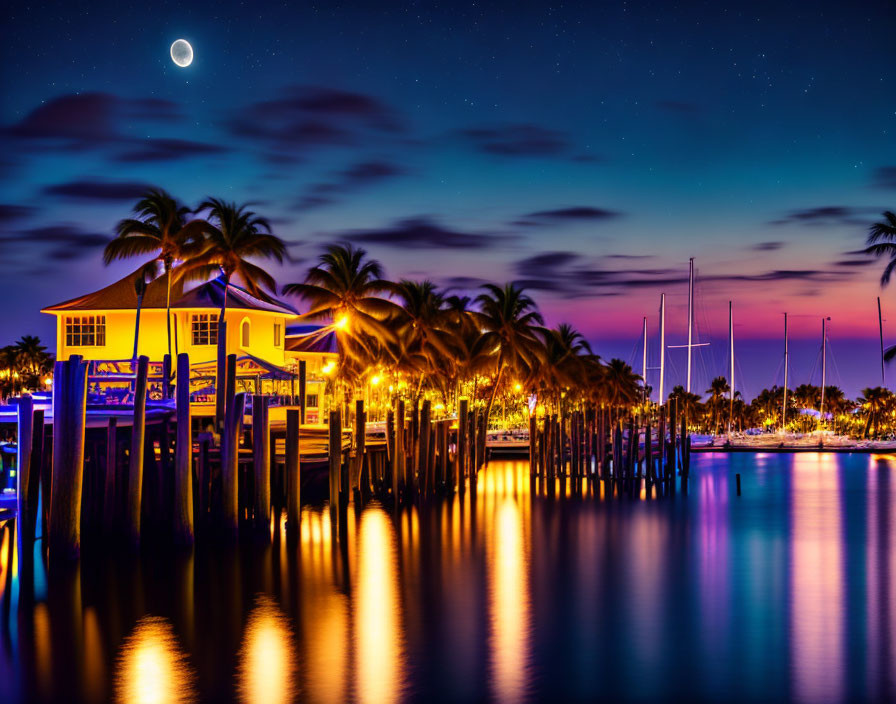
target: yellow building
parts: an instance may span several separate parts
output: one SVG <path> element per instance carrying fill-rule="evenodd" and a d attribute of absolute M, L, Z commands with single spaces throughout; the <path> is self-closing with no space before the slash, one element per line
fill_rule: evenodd
<path fill-rule="evenodd" d="M 135 272 L 123 279 L 95 292 L 46 308 L 42 312 L 57 316 L 57 359 L 64 360 L 77 353 L 87 360 L 130 360 L 133 356 L 138 301 L 135 285 L 139 272 Z M 287 324 L 298 317 L 298 312 L 286 303 L 270 298 L 264 300 L 254 297 L 238 285 L 229 284 L 225 320 L 227 329 L 226 352 L 241 357 L 249 356 L 278 367 L 286 367 L 285 344 Z M 223 280 L 219 278 L 185 291 L 181 281 L 173 282 L 171 296 L 171 353 L 188 352 L 192 365 L 213 362 L 217 357 L 218 327 L 217 323 L 224 290 Z M 165 312 L 167 293 L 167 278 L 164 274 L 146 286 L 141 308 L 138 347 L 138 355 L 146 355 L 152 361 L 161 361 L 169 349 Z"/>

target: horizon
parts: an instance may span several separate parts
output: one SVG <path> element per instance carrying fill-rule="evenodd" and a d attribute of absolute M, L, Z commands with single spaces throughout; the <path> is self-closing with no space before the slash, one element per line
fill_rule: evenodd
<path fill-rule="evenodd" d="M 713 343 L 702 356 L 707 377 L 727 373 L 727 303 L 733 299 L 741 386 L 755 393 L 772 383 L 784 310 L 791 316 L 792 378 L 812 377 L 812 345 L 820 346 L 820 318 L 832 317 L 829 338 L 847 394 L 880 382 L 876 297 L 882 296 L 885 345 L 896 339 L 887 329 L 887 312 L 896 298 L 878 282 L 885 263 L 860 255 L 869 225 L 892 205 L 896 182 L 892 16 L 886 2 L 870 2 L 857 11 L 827 2 L 807 10 L 762 3 L 738 8 L 685 6 L 676 12 L 664 7 L 434 8 L 415 14 L 396 4 L 372 13 L 357 7 L 267 8 L 261 14 L 218 3 L 211 12 L 201 3 L 154 13 L 99 3 L 89 18 L 64 5 L 44 11 L 11 10 L 9 41 L 0 50 L 0 139 L 6 155 L 0 159 L 0 266 L 8 299 L 0 345 L 34 333 L 54 347 L 54 323 L 40 308 L 108 285 L 138 265 L 139 259 L 102 267 L 101 248 L 146 185 L 159 185 L 192 206 L 208 194 L 257 205 L 299 263 L 267 267 L 280 285 L 298 280 L 327 241 L 349 240 L 367 249 L 392 278 L 430 278 L 457 291 L 474 290 L 483 281 L 521 281 L 552 326 L 567 321 L 580 330 L 603 358 L 624 358 L 640 371 L 641 322 L 647 315 L 654 355 L 659 294 L 667 293 L 667 342 L 680 345 L 686 318 L 687 258 L 695 255 L 698 275 L 697 331 Z M 192 42 L 196 57 L 186 69 L 172 65 L 168 46 L 180 36 Z M 59 37 L 50 50 L 33 45 L 37 33 Z"/>

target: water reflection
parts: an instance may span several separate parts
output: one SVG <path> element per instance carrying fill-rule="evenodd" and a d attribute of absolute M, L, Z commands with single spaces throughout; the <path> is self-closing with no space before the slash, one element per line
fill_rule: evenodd
<path fill-rule="evenodd" d="M 494 694 L 498 700 L 508 702 L 521 701 L 526 693 L 527 674 L 529 614 L 528 577 L 527 563 L 523 541 L 523 529 L 519 509 L 515 500 L 508 496 L 499 499 L 494 525 L 490 526 L 489 553 L 490 581 L 491 665 Z M 506 483 L 499 490 L 508 490 Z"/>
<path fill-rule="evenodd" d="M 286 617 L 268 596 L 260 596 L 248 619 L 239 658 L 239 681 L 238 686 L 241 700 L 248 703 L 261 702 L 268 704 L 279 704 L 292 701 L 296 695 L 296 663 L 292 629 Z"/>
<path fill-rule="evenodd" d="M 357 631 L 355 635 L 357 646 L 357 671 L 356 693 L 358 700 L 367 702 L 389 702 L 398 700 L 401 691 L 403 669 L 401 635 L 401 618 L 397 584 L 396 551 L 393 527 L 385 513 L 378 508 L 363 513 L 359 534 L 357 595 L 355 607 L 357 614 Z"/>
<path fill-rule="evenodd" d="M 767 455 L 762 458 L 703 455 L 694 459 L 690 492 L 638 501 L 646 490 L 600 482 L 532 481 L 525 462 L 492 462 L 462 494 L 412 507 L 350 506 L 335 527 L 326 504 L 304 506 L 299 542 L 287 541 L 279 516 L 272 544 L 247 541 L 235 550 L 200 549 L 184 558 L 167 555 L 123 561 L 103 555 L 61 577 L 58 571 L 30 601 L 18 599 L 0 647 L 0 671 L 21 679 L 1 692 L 22 692 L 21 700 L 103 701 L 113 695 L 120 701 L 468 701 L 570 700 L 639 701 L 886 701 L 896 695 L 896 539 L 890 457 Z M 0 546 L 0 571 L 26 569 Z M 734 471 L 744 474 L 744 496 L 734 494 Z M 43 569 L 39 549 L 33 569 Z"/>
<path fill-rule="evenodd" d="M 839 471 L 834 456 L 822 453 L 795 454 L 793 464 L 791 502 L 792 535 L 791 540 L 791 597 L 793 690 L 798 700 L 804 702 L 836 702 L 843 700 L 844 630 L 843 615 L 844 603 L 842 530 L 840 504 L 841 499 Z"/>
<path fill-rule="evenodd" d="M 148 616 L 141 619 L 123 645 L 119 659 L 116 680 L 116 697 L 119 702 L 131 704 L 184 704 L 195 701 L 194 676 L 186 655 L 181 649 L 170 623 L 164 618 Z"/>

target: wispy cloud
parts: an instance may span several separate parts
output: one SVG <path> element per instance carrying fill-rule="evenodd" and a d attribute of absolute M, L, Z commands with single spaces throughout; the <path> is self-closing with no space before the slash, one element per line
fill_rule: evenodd
<path fill-rule="evenodd" d="M 296 204 L 295 209 L 302 210 L 333 204 L 350 193 L 405 174 L 406 170 L 401 166 L 387 161 L 377 160 L 360 162 L 334 175 L 332 179 L 312 185 Z"/>
<path fill-rule="evenodd" d="M 504 233 L 463 231 L 446 227 L 426 215 L 399 220 L 388 227 L 379 229 L 357 230 L 328 234 L 329 238 L 356 242 L 380 244 L 387 246 L 409 249 L 452 250 L 466 249 L 471 250 L 480 250 L 489 249 L 515 239 L 513 235 Z"/>
<path fill-rule="evenodd" d="M 104 181 L 85 179 L 48 186 L 41 190 L 44 195 L 63 197 L 69 199 L 92 202 L 125 201 L 136 200 L 151 187 L 149 183 L 127 181 Z"/>
<path fill-rule="evenodd" d="M 474 148 L 483 153 L 504 157 L 548 157 L 567 156 L 570 145 L 567 133 L 534 124 L 510 124 L 495 126 L 480 126 L 467 128 L 460 131 L 460 135 L 468 141 Z"/>
<path fill-rule="evenodd" d="M 809 226 L 832 225 L 855 225 L 860 226 L 869 224 L 869 215 L 879 211 L 875 208 L 844 206 L 822 206 L 802 209 L 792 210 L 779 219 L 773 220 L 768 224 L 775 225 L 802 224 Z"/>

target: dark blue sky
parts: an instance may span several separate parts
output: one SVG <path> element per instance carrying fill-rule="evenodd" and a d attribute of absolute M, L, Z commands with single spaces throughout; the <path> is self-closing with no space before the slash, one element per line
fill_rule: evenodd
<path fill-rule="evenodd" d="M 429 4 L 112 3 L 20 5 L 10 7 L 0 51 L 0 268 L 7 296 L 0 345 L 30 331 L 52 340 L 52 324 L 37 313 L 40 307 L 106 284 L 131 266 L 102 267 L 101 246 L 145 184 L 159 184 L 192 204 L 207 194 L 254 203 L 292 245 L 296 263 L 274 272 L 281 283 L 299 279 L 322 242 L 349 238 L 369 248 L 393 276 L 430 277 L 446 285 L 473 288 L 483 280 L 526 281 L 552 324 L 566 319 L 581 328 L 604 356 L 629 356 L 645 314 L 654 333 L 659 292 L 667 291 L 671 343 L 683 330 L 687 258 L 698 257 L 701 335 L 724 344 L 728 298 L 735 299 L 740 339 L 776 338 L 785 309 L 793 315 L 795 337 L 817 337 L 821 314 L 832 315 L 832 344 L 843 346 L 839 361 L 846 387 L 860 386 L 875 364 L 873 347 L 846 340 L 875 337 L 879 267 L 854 254 L 879 211 L 896 207 L 896 12 L 891 3 L 580 3 L 554 7 L 541 3 Z M 748 392 L 773 381 L 776 348 L 747 375 Z M 171 63 L 169 45 L 182 36 L 194 45 L 195 62 L 184 70 Z M 721 347 L 704 376 L 724 372 Z"/>

